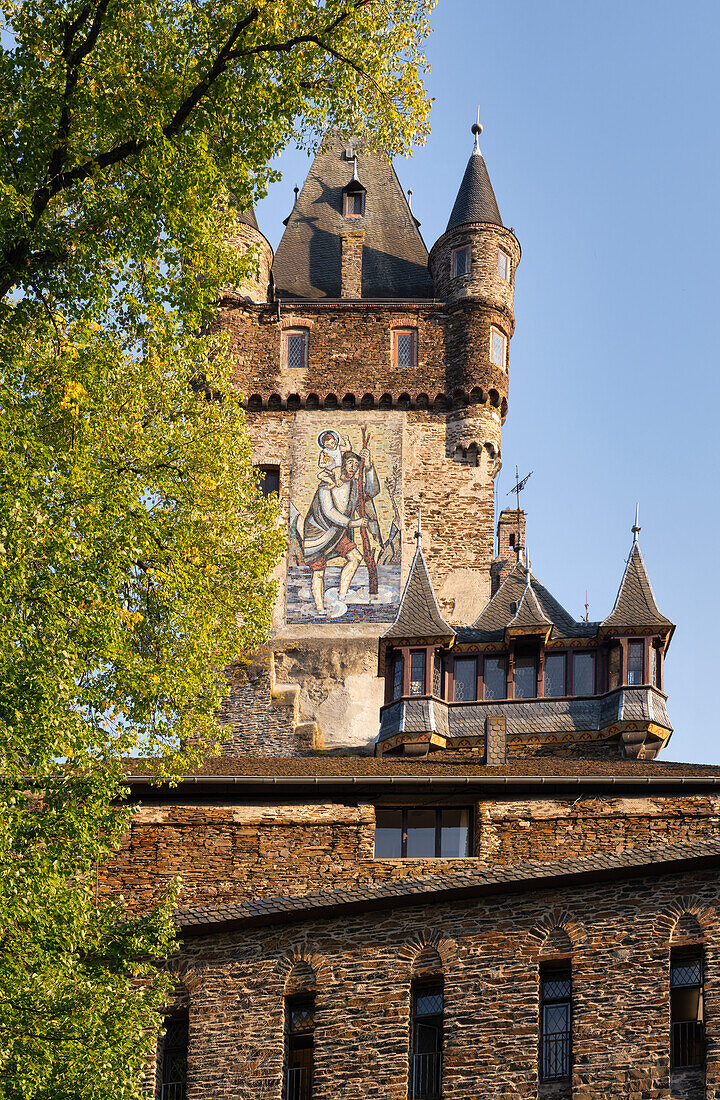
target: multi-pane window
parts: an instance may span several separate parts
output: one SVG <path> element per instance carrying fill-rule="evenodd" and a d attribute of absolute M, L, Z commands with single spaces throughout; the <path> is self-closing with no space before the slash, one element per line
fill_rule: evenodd
<path fill-rule="evenodd" d="M 557 697 L 566 695 L 566 655 L 562 653 L 547 653 L 545 657 L 544 676 L 544 693 L 546 697 Z"/>
<path fill-rule="evenodd" d="M 537 691 L 536 686 L 537 682 L 536 661 L 535 654 L 525 654 L 519 653 L 515 655 L 514 668 L 514 696 L 518 699 L 535 698 Z"/>
<path fill-rule="evenodd" d="M 691 953 L 671 956 L 670 980 L 671 992 L 671 1064 L 673 1068 L 701 1067 L 704 1063 L 704 1046 L 703 961 L 701 952 Z"/>
<path fill-rule="evenodd" d="M 650 652 L 651 654 L 651 681 L 656 687 L 661 688 L 661 656 L 660 652 L 655 646 L 651 646 Z"/>
<path fill-rule="evenodd" d="M 644 643 L 641 641 L 630 641 L 628 645 L 627 668 L 627 685 L 639 685 L 643 683 L 643 669 Z"/>
<path fill-rule="evenodd" d="M 433 662 L 433 695 L 438 698 L 442 698 L 443 692 L 443 663 L 441 654 L 437 651 L 435 651 Z"/>
<path fill-rule="evenodd" d="M 352 192 L 345 192 L 344 199 L 344 213 L 345 217 L 361 217 L 364 212 L 364 193 L 361 191 L 354 191 Z"/>
<path fill-rule="evenodd" d="M 397 699 L 402 696 L 403 686 L 403 672 L 404 664 L 402 654 L 396 654 L 393 660 L 393 699 Z"/>
<path fill-rule="evenodd" d="M 468 274 L 470 270 L 471 261 L 470 246 L 465 246 L 453 250 L 451 261 L 451 275 L 453 278 Z"/>
<path fill-rule="evenodd" d="M 499 329 L 491 328 L 490 354 L 490 358 L 493 363 L 504 368 L 506 365 L 506 353 L 507 341 L 505 336 Z"/>
<path fill-rule="evenodd" d="M 555 967 L 541 967 L 540 980 L 540 1076 L 544 1081 L 570 1077 L 571 1045 L 571 972 L 569 966 Z"/>
<path fill-rule="evenodd" d="M 417 331 L 413 329 L 395 329 L 392 334 L 393 348 L 393 358 L 395 366 L 402 369 L 410 369 L 415 367 L 417 363 Z"/>
<path fill-rule="evenodd" d="M 286 1061 L 283 1100 L 310 1100 L 312 1092 L 315 1016 L 315 999 L 311 994 L 286 999 Z"/>
<path fill-rule="evenodd" d="M 456 657 L 454 663 L 454 701 L 471 701 L 477 699 L 477 663 L 475 657 Z"/>
<path fill-rule="evenodd" d="M 572 664 L 572 695 L 591 695 L 595 693 L 595 653 L 574 653 Z"/>
<path fill-rule="evenodd" d="M 264 497 L 279 493 L 280 481 L 280 471 L 279 466 L 257 466 L 259 487 L 261 492 Z"/>
<path fill-rule="evenodd" d="M 484 700 L 501 700 L 506 698 L 506 667 L 505 658 L 488 656 L 484 660 L 483 664 Z"/>
<path fill-rule="evenodd" d="M 470 831 L 470 811 L 467 807 L 455 808 L 426 808 L 380 809 L 376 809 L 375 847 L 374 852 L 375 858 L 459 858 L 469 855 Z"/>
<path fill-rule="evenodd" d="M 442 1056 L 444 993 L 442 978 L 429 981 L 414 982 L 411 989 L 412 1003 L 412 1018 L 410 1084 L 409 1093 L 411 1100 L 435 1100 L 441 1096 L 442 1082 Z"/>
<path fill-rule="evenodd" d="M 165 1021 L 166 1031 L 159 1050 L 157 1088 L 156 1092 L 157 1100 L 185 1100 L 187 1092 L 187 1076 L 189 1023 L 187 1014 L 170 1017 Z"/>
<path fill-rule="evenodd" d="M 497 271 L 499 276 L 506 281 L 510 281 L 511 261 L 510 255 L 501 248 L 499 248 L 498 253 Z"/>
<path fill-rule="evenodd" d="M 288 329 L 283 334 L 284 366 L 291 369 L 301 369 L 307 367 L 308 359 L 308 352 L 309 334 L 307 329 Z"/>
<path fill-rule="evenodd" d="M 426 650 L 411 651 L 410 658 L 410 695 L 425 695 L 425 686 Z"/>

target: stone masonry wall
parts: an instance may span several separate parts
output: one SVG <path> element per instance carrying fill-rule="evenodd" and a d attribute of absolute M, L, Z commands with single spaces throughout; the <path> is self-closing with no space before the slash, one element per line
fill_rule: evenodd
<path fill-rule="evenodd" d="M 374 860 L 373 855 L 375 810 L 370 802 L 282 802 L 277 804 L 181 802 L 174 805 L 144 805 L 135 816 L 130 834 L 102 876 L 105 890 L 122 893 L 135 908 L 146 908 L 176 875 L 184 880 L 180 906 L 215 905 L 261 897 L 290 895 L 427 874 L 450 873 L 467 867 L 469 860 L 437 859 Z M 478 802 L 474 806 L 473 860 L 484 866 L 507 865 L 530 859 L 550 861 L 603 851 L 614 852 L 672 842 L 687 843 L 720 835 L 720 797 L 695 796 L 686 798 L 549 800 Z M 396 799 L 391 805 L 408 804 L 406 799 Z"/>
<path fill-rule="evenodd" d="M 697 873 L 548 889 L 315 920 L 187 937 L 173 967 L 190 989 L 189 1100 L 280 1100 L 284 1047 L 284 995 L 298 986 L 293 974 L 315 985 L 316 1008 L 313 1100 L 407 1100 L 410 1041 L 411 980 L 422 958 L 437 957 L 444 980 L 443 1100 L 532 1100 L 573 1096 L 574 1100 L 695 1100 L 720 1098 L 720 897 L 715 872 Z M 683 911 L 693 914 L 705 955 L 705 993 L 707 1032 L 707 1083 L 671 1078 L 669 1063 L 669 959 L 674 930 Z M 556 931 L 568 945 L 562 957 L 572 966 L 572 1083 L 567 1091 L 547 1090 L 538 1081 L 539 965 L 555 958 Z"/>

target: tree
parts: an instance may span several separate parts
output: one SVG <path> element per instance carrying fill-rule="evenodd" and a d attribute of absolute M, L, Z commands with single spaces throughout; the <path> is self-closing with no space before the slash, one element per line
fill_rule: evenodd
<path fill-rule="evenodd" d="M 161 4 L 154 0 L 6 0 L 0 62 L 0 827 L 0 1098 L 134 1097 L 160 1022 L 169 982 L 157 964 L 173 947 L 173 892 L 148 916 L 129 915 L 122 899 L 98 897 L 97 871 L 127 827 L 130 810 L 123 802 L 123 762 L 129 753 L 150 754 L 166 777 L 190 766 L 222 735 L 215 718 L 227 664 L 261 642 L 267 631 L 274 590 L 268 575 L 283 546 L 275 505 L 257 492 L 240 402 L 221 335 L 208 335 L 221 287 L 234 285 L 254 260 L 227 247 L 235 212 L 262 194 L 272 175 L 267 165 L 291 137 L 312 145 L 327 126 L 336 125 L 391 153 L 407 151 L 428 125 L 421 50 L 431 0 L 186 0 Z"/>

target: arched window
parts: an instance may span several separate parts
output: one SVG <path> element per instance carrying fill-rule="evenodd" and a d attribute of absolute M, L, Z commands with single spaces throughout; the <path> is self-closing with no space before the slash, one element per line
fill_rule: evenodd
<path fill-rule="evenodd" d="M 167 1017 L 165 1021 L 165 1034 L 158 1044 L 157 1079 L 156 1094 L 157 1100 L 185 1100 L 187 1093 L 188 1048 L 189 1032 L 189 1018 L 186 1010 Z"/>
<path fill-rule="evenodd" d="M 442 974 L 418 977 L 412 980 L 411 992 L 410 1097 L 414 1100 L 435 1100 L 441 1096 L 442 1084 L 442 1063 L 444 1008 L 444 986 Z"/>

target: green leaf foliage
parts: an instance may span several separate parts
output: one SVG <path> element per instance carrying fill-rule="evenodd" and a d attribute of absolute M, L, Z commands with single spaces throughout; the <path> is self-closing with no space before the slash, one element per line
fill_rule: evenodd
<path fill-rule="evenodd" d="M 0 1096 L 4 1100 L 139 1098 L 168 997 L 169 975 L 158 963 L 173 952 L 177 887 L 149 914 L 132 914 L 99 873 L 132 821 L 123 778 L 128 755 L 153 757 L 158 776 L 170 780 L 205 757 L 224 736 L 215 716 L 226 687 L 225 669 L 266 640 L 275 593 L 272 574 L 285 545 L 276 503 L 259 492 L 230 355 L 212 320 L 224 287 L 238 286 L 257 258 L 231 245 L 237 212 L 262 195 L 273 176 L 267 165 L 291 138 L 311 147 L 330 126 L 388 153 L 406 152 L 425 135 L 429 105 L 420 81 L 426 65 L 421 50 L 432 0 L 267 0 L 253 4 L 223 0 L 159 3 L 154 0 L 0 0 L 4 22 L 0 58 Z"/>

